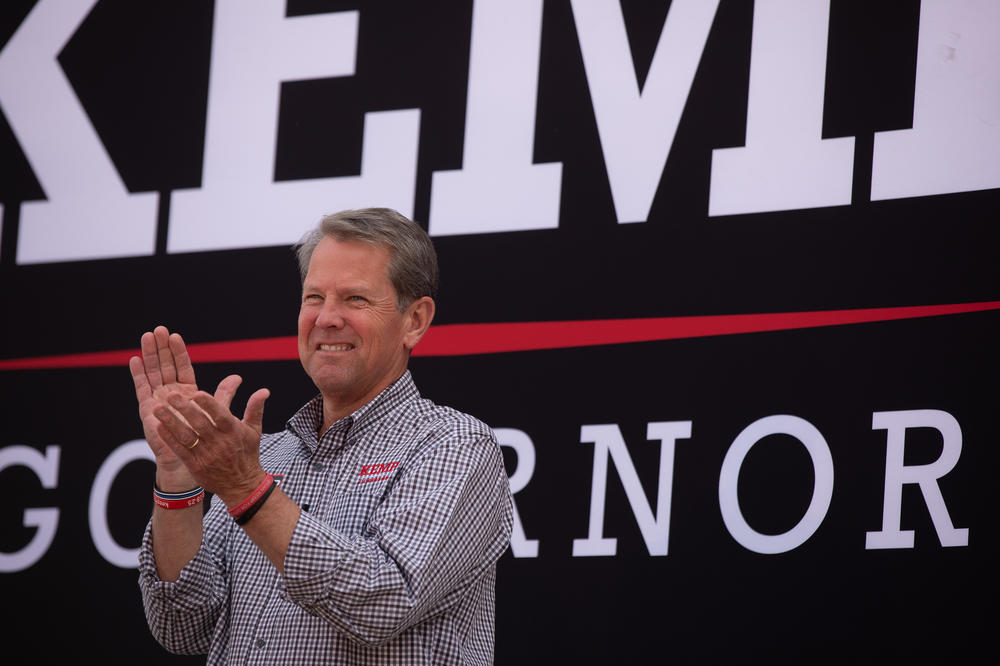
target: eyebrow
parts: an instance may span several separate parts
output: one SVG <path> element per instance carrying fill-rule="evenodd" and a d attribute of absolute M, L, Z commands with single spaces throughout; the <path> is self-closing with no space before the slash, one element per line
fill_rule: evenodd
<path fill-rule="evenodd" d="M 336 291 L 340 293 L 349 292 L 361 293 L 374 295 L 377 290 L 374 285 L 364 281 L 352 281 L 345 282 L 337 286 Z M 302 288 L 303 293 L 313 291 L 323 293 L 327 291 L 314 283 L 304 282 Z"/>

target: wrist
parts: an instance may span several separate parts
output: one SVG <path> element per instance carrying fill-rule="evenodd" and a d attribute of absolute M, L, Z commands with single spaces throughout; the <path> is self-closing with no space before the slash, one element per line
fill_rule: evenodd
<path fill-rule="evenodd" d="M 269 476 L 263 469 L 259 469 L 254 475 L 242 480 L 236 485 L 231 486 L 224 488 L 219 488 L 215 494 L 225 504 L 228 509 L 232 509 L 236 507 L 246 500 L 250 495 L 264 483 Z"/>
<path fill-rule="evenodd" d="M 158 466 L 155 477 L 155 483 L 156 487 L 165 492 L 178 492 L 185 491 L 200 485 L 183 465 L 180 469 L 173 470 L 163 469 Z"/>
<path fill-rule="evenodd" d="M 277 482 L 274 476 L 270 474 L 265 474 L 263 480 L 237 505 L 227 504 L 229 514 L 235 519 L 237 525 L 242 526 L 252 518 L 266 501 L 277 486 Z"/>

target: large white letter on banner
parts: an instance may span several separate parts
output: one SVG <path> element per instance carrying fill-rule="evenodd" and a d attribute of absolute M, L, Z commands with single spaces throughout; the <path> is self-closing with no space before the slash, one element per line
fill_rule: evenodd
<path fill-rule="evenodd" d="M 129 193 L 56 58 L 98 0 L 41 0 L 31 11 L 0 53 L 0 105 L 48 200 L 22 203 L 16 253 L 16 262 L 22 264 L 153 254 L 155 248 L 158 200 L 157 193 Z"/>
<path fill-rule="evenodd" d="M 878 200 L 1000 188 L 1000 21 L 1000 4 L 994 0 L 921 0 L 912 129 L 877 132 L 874 139 L 871 199 Z"/>
<path fill-rule="evenodd" d="M 820 432 L 806 420 L 790 415 L 774 415 L 759 419 L 745 428 L 732 443 L 723 461 L 719 483 L 719 497 L 721 512 L 726 528 L 736 541 L 749 550 L 763 554 L 775 554 L 790 551 L 805 542 L 818 528 L 828 511 L 833 491 L 833 464 L 828 445 Z M 809 506 L 799 523 L 787 532 L 777 535 L 766 535 L 756 531 L 746 521 L 739 506 L 738 491 L 738 479 L 742 464 L 751 447 L 764 437 L 778 433 L 790 435 L 802 442 L 811 458 L 814 470 L 814 484 L 813 493 Z"/>
<path fill-rule="evenodd" d="M 872 428 L 887 430 L 886 466 L 882 530 L 866 533 L 866 549 L 914 548 L 914 531 L 900 529 L 901 518 L 902 488 L 904 484 L 918 484 L 942 546 L 968 546 L 968 529 L 958 529 L 954 527 L 937 481 L 954 467 L 961 455 L 962 437 L 960 425 L 951 414 L 938 410 L 912 410 L 873 413 Z M 941 433 L 943 440 L 942 453 L 934 463 L 922 465 L 904 465 L 905 435 L 907 428 L 935 428 Z"/>
<path fill-rule="evenodd" d="M 618 222 L 643 222 L 647 219 L 718 5 L 718 0 L 675 0 L 671 3 L 645 83 L 641 91 L 637 82 L 621 8 L 618 0 L 573 0 L 572 7 Z"/>
<path fill-rule="evenodd" d="M 852 196 L 854 137 L 821 139 L 830 5 L 829 0 L 755 0 L 754 10 L 747 119 L 746 147 L 715 149 L 712 156 L 709 215 L 713 216 L 809 208 L 850 204 Z"/>
<path fill-rule="evenodd" d="M 58 522 L 59 510 L 55 508 L 33 508 L 25 510 L 23 522 L 25 527 L 37 527 L 38 529 L 31 541 L 22 550 L 12 553 L 0 553 L 0 572 L 9 573 L 21 571 L 30 568 L 46 553 L 54 538 Z M 60 450 L 59 446 L 47 446 L 44 455 L 31 447 L 23 446 L 10 446 L 0 450 L 0 473 L 9 466 L 20 465 L 28 467 L 37 475 L 44 488 L 53 488 L 57 487 Z"/>
<path fill-rule="evenodd" d="M 500 445 L 509 447 L 515 451 L 517 458 L 517 463 L 513 473 L 509 477 L 510 492 L 514 495 L 528 485 L 533 475 L 535 464 L 535 450 L 533 442 L 527 434 L 520 430 L 511 428 L 495 428 L 494 432 Z M 513 515 L 513 524 L 510 542 L 513 556 L 517 558 L 533 558 L 538 557 L 539 543 L 537 539 L 532 540 L 526 539 L 521 519 L 517 510 L 516 501 L 512 501 Z"/>
<path fill-rule="evenodd" d="M 617 425 L 586 425 L 581 427 L 581 443 L 593 442 L 595 446 L 591 494 L 591 506 L 588 538 L 573 540 L 573 556 L 612 556 L 616 554 L 617 538 L 603 538 L 603 530 L 607 475 L 607 462 L 610 455 L 618 471 L 629 502 L 651 556 L 663 556 L 668 554 L 669 530 L 675 441 L 691 437 L 691 421 L 649 423 L 647 427 L 647 439 L 661 441 L 656 510 L 655 515 L 647 499 L 623 438 Z"/>
<path fill-rule="evenodd" d="M 394 208 L 411 217 L 415 194 L 419 109 L 367 113 L 365 117 L 360 176 L 273 182 L 273 166 L 275 161 L 280 84 L 285 81 L 354 75 L 358 19 L 358 11 L 286 17 L 283 0 L 216 0 L 202 189 L 176 190 L 172 196 L 167 246 L 169 252 L 275 245 L 297 241 L 303 230 L 325 213 L 375 204 Z"/>
<path fill-rule="evenodd" d="M 562 163 L 532 164 L 542 16 L 542 0 L 474 0 L 473 11 L 468 90 L 462 169 L 433 173 L 428 233 L 435 235 L 504 232 L 558 227 Z"/>
<path fill-rule="evenodd" d="M 109 563 L 122 568 L 135 568 L 138 563 L 138 549 L 125 549 L 112 538 L 107 520 L 107 503 L 111 486 L 118 474 L 125 465 L 136 460 L 145 460 L 154 461 L 154 457 L 146 441 L 140 439 L 129 441 L 114 450 L 101 466 L 95 478 L 91 492 L 88 512 L 92 538 L 98 551 Z"/>

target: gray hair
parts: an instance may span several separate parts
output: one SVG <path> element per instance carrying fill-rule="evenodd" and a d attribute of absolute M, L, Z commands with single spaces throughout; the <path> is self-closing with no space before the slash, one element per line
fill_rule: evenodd
<path fill-rule="evenodd" d="M 397 295 L 397 307 L 402 312 L 414 301 L 425 296 L 434 298 L 437 292 L 439 275 L 436 253 L 428 234 L 417 224 L 394 210 L 386 208 L 368 208 L 355 210 L 347 210 L 325 216 L 314 229 L 306 233 L 294 248 L 298 260 L 301 278 L 304 282 L 313 252 L 321 240 L 327 236 L 339 241 L 359 241 L 386 248 L 390 254 L 388 277 Z"/>

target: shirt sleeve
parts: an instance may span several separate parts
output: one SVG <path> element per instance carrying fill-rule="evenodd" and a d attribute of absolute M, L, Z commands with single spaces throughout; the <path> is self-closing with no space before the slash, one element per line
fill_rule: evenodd
<path fill-rule="evenodd" d="M 227 515 L 221 501 L 213 499 L 203 521 L 203 540 L 195 556 L 181 571 L 177 581 L 170 582 L 159 580 L 152 545 L 151 522 L 147 525 L 139 552 L 139 581 L 147 623 L 158 642 L 169 651 L 182 654 L 203 654 L 208 652 L 212 637 L 227 599 L 227 587 L 223 554 L 226 531 L 232 521 L 223 520 Z"/>
<path fill-rule="evenodd" d="M 499 447 L 491 431 L 447 436 L 401 472 L 358 536 L 348 536 L 303 512 L 294 531 L 284 562 L 284 596 L 363 644 L 382 645 L 423 619 L 445 611 L 476 591 L 478 582 L 493 575 L 496 561 L 508 546 L 512 520 L 511 497 Z"/>

